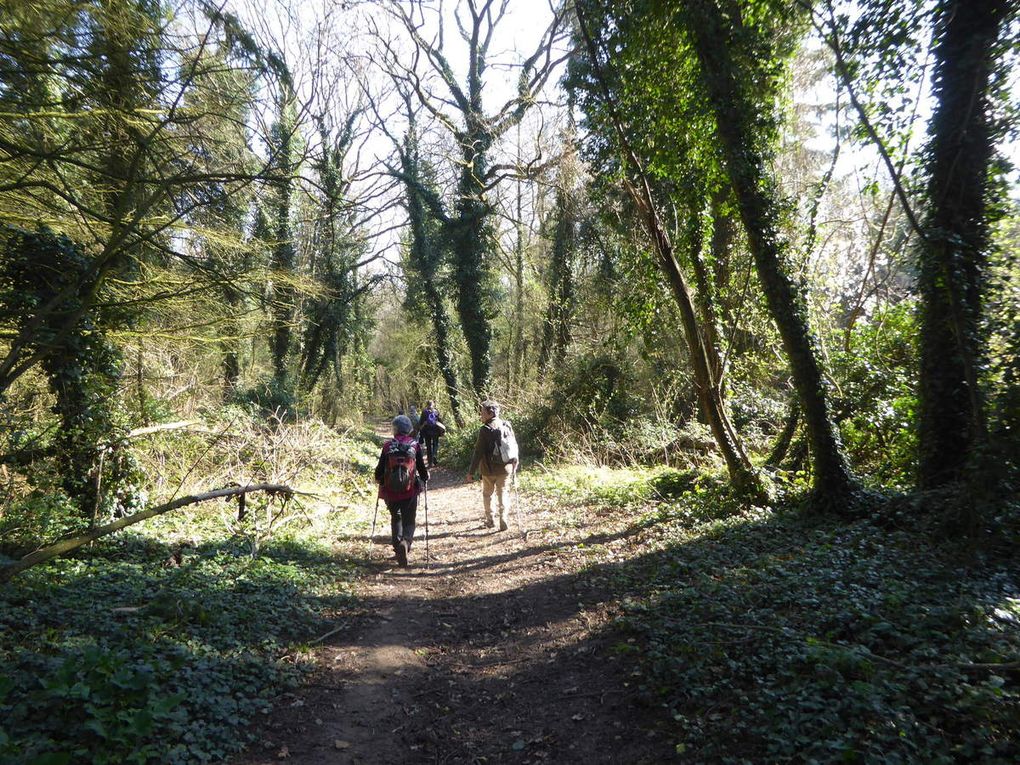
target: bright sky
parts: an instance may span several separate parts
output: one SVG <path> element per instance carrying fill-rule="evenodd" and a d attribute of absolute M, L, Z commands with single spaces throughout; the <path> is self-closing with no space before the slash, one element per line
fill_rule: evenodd
<path fill-rule="evenodd" d="M 341 3 L 336 0 L 236 0 L 239 14 L 264 36 L 277 40 L 296 70 L 300 96 L 321 111 L 315 102 L 329 102 L 335 111 L 346 112 L 364 97 L 364 88 L 377 93 L 387 86 L 373 32 L 392 39 L 406 52 L 402 63 L 409 63 L 411 46 L 403 26 L 383 10 L 383 2 Z M 548 0 L 508 0 L 506 15 L 497 28 L 490 49 L 490 65 L 485 78 L 485 110 L 491 114 L 513 96 L 519 69 L 513 66 L 535 50 L 553 15 Z M 435 0 L 424 2 L 427 34 L 435 34 L 440 16 L 445 30 L 444 54 L 461 82 L 467 69 L 467 46 L 458 33 L 455 10 L 459 5 L 465 13 L 467 0 Z M 859 176 L 862 185 L 877 179 L 882 186 L 889 186 L 888 177 L 873 148 L 843 142 L 836 176 Z M 359 171 L 364 177 L 360 186 L 365 189 L 381 182 L 379 161 L 390 154 L 391 142 L 379 131 L 372 131 L 364 142 Z M 372 221 L 376 249 L 394 260 L 393 248 L 399 241 L 400 210 L 393 209 Z M 918 108 L 911 148 L 915 152 L 922 142 L 930 110 L 925 86 Z M 381 109 L 387 129 L 396 137 L 403 134 L 403 120 L 395 103 Z M 801 97 L 819 102 L 832 102 L 836 84 L 831 76 L 823 79 L 814 93 L 804 93 Z M 830 126 L 822 124 L 811 148 L 830 151 L 833 145 Z M 361 86 L 340 63 L 344 54 L 357 58 Z M 523 129 L 525 144 L 537 129 L 538 115 L 533 114 Z M 1002 147 L 1015 164 L 1020 164 L 1020 149 L 1014 141 Z M 551 100 L 558 100 L 558 75 L 551 78 L 545 91 Z M 494 153 L 514 153 L 515 130 Z M 445 86 L 438 83 L 432 89 L 437 96 L 446 95 Z M 315 81 L 329 81 L 315 94 Z M 401 0 L 401 7 L 410 8 L 411 0 Z M 441 140 L 442 131 L 436 131 L 433 140 Z M 545 108 L 543 113 L 553 115 L 556 109 Z M 447 162 L 447 173 L 455 168 Z"/>

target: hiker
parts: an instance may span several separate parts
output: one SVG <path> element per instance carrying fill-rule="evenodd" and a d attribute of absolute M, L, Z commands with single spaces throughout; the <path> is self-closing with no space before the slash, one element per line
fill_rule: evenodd
<path fill-rule="evenodd" d="M 471 482 L 476 471 L 481 471 L 485 525 L 489 529 L 495 526 L 491 506 L 492 494 L 496 493 L 499 523 L 498 528 L 500 532 L 508 530 L 506 519 L 509 509 L 509 500 L 505 488 L 507 478 L 514 476 L 518 465 L 518 448 L 511 424 L 499 418 L 500 406 L 496 401 L 486 400 L 479 406 L 479 415 L 483 423 L 478 433 L 470 466 L 465 482 Z"/>
<path fill-rule="evenodd" d="M 438 440 L 447 430 L 434 400 L 429 400 L 426 406 L 422 411 L 417 426 L 419 438 L 425 445 L 427 453 L 429 467 L 435 467 L 438 463 Z"/>
<path fill-rule="evenodd" d="M 375 472 L 375 478 L 379 486 L 379 495 L 385 502 L 391 516 L 391 540 L 399 565 L 405 568 L 408 564 L 408 553 L 411 547 L 414 533 L 418 496 L 430 478 L 419 443 L 412 437 L 413 423 L 407 416 L 400 414 L 393 419 L 393 437 L 384 443 Z"/>

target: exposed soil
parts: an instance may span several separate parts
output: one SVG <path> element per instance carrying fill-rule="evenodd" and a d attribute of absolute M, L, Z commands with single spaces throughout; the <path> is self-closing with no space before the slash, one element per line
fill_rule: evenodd
<path fill-rule="evenodd" d="M 258 741 L 236 765 L 278 763 L 282 760 L 303 763 L 659 763 L 675 758 L 672 743 L 657 729 L 664 711 L 642 700 L 636 666 L 614 647 L 623 639 L 608 628 L 616 599 L 605 566 L 593 566 L 592 549 L 602 558 L 625 559 L 636 550 L 633 529 L 613 528 L 611 518 L 593 519 L 596 525 L 564 523 L 570 509 L 523 499 L 520 516 L 511 512 L 509 531 L 499 533 L 483 527 L 480 483 L 464 484 L 462 475 L 436 469 L 429 490 L 429 566 L 426 562 L 423 501 L 418 508 L 419 529 L 409 568 L 398 568 L 388 541 L 388 516 L 381 506 L 370 566 L 359 594 L 364 610 L 319 644 L 315 651 L 316 671 L 301 692 L 281 699 L 258 733 Z"/>

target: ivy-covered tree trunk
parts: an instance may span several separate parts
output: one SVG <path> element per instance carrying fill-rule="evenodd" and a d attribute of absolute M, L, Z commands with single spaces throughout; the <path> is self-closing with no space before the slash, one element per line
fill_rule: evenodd
<path fill-rule="evenodd" d="M 698 314 L 693 297 L 671 241 L 662 222 L 648 177 L 629 139 L 600 66 L 598 51 L 584 20 L 583 11 L 577 8 L 579 27 L 587 45 L 593 74 L 603 94 L 605 105 L 627 164 L 635 175 L 637 186 L 625 179 L 623 184 L 639 211 L 653 245 L 657 263 L 667 280 L 679 309 L 700 408 L 706 419 L 725 462 L 732 484 L 738 492 L 756 497 L 767 493 L 760 475 L 754 468 L 743 449 L 738 435 L 729 420 L 723 395 L 721 381 L 715 373 L 712 358 L 719 358 L 716 349 L 708 346 L 710 338 L 699 325 Z M 701 238 L 700 233 L 693 244 L 700 252 Z"/>
<path fill-rule="evenodd" d="M 555 218 L 549 275 L 549 301 L 544 324 L 539 360 L 539 368 L 544 371 L 552 361 L 558 367 L 562 362 L 571 340 L 571 319 L 575 307 L 574 256 L 577 246 L 577 223 L 576 204 L 571 190 L 561 186 L 556 193 Z"/>
<path fill-rule="evenodd" d="M 58 309 L 45 318 L 35 336 L 36 342 L 49 348 L 41 363 L 55 400 L 51 411 L 59 417 L 59 428 L 54 438 L 56 462 L 63 488 L 85 519 L 92 518 L 100 506 L 104 468 L 102 462 L 103 444 L 116 438 L 112 403 L 120 373 L 120 355 L 104 333 L 98 309 L 84 307 L 91 288 L 89 271 L 92 261 L 82 248 L 64 236 L 56 236 L 47 229 L 30 232 L 8 228 L 4 233 L 4 249 L 0 256 L 0 284 L 6 288 L 0 303 L 0 322 L 6 325 L 34 320 L 40 307 L 64 294 Z M 69 317 L 77 317 L 69 332 L 64 326 Z M 105 475 L 110 476 L 109 464 Z"/>
<path fill-rule="evenodd" d="M 985 353 L 985 341 L 981 330 L 982 298 L 989 246 L 988 186 L 995 137 L 990 120 L 989 88 L 996 42 L 1011 6 L 1010 0 L 944 0 L 938 6 L 933 89 L 937 104 L 928 129 L 931 137 L 927 159 L 929 175 L 924 242 L 920 250 L 918 267 L 920 298 L 919 485 L 924 490 L 960 480 L 987 437 L 987 423 L 979 375 Z"/>
<path fill-rule="evenodd" d="M 691 268 L 695 279 L 696 294 L 695 298 L 700 317 L 700 326 L 713 375 L 719 386 L 723 383 L 723 362 L 720 352 L 721 343 L 714 291 L 702 253 L 704 241 L 700 211 L 695 208 L 690 215 L 687 225 Z"/>
<path fill-rule="evenodd" d="M 293 147 L 295 128 L 288 97 L 281 95 L 279 117 L 274 129 L 275 178 L 274 242 L 271 259 L 271 265 L 274 273 L 272 319 L 271 351 L 274 374 L 274 381 L 281 390 L 288 389 L 288 356 L 290 351 L 296 298 L 294 284 L 287 282 L 294 274 L 296 267 L 296 253 L 292 237 L 290 216 L 294 166 Z"/>
<path fill-rule="evenodd" d="M 809 323 L 805 296 L 787 272 L 784 263 L 790 247 L 780 225 L 780 203 L 778 185 L 770 169 L 770 148 L 759 127 L 763 106 L 758 105 L 747 91 L 747 80 L 737 68 L 728 46 L 731 36 L 715 0 L 690 0 L 685 6 L 684 14 L 700 64 L 700 74 L 715 117 L 724 163 L 736 197 L 741 217 L 770 312 L 779 330 L 799 397 L 813 456 L 814 487 L 819 496 L 839 502 L 855 488 L 830 411 L 825 382 Z"/>
<path fill-rule="evenodd" d="M 712 359 L 719 355 L 707 345 L 707 337 L 699 324 L 696 307 L 686 280 L 674 253 L 673 247 L 654 208 L 647 200 L 641 207 L 647 229 L 655 244 L 658 264 L 668 280 L 680 311 L 700 407 L 706 418 L 716 443 L 726 463 L 730 478 L 737 491 L 754 496 L 764 492 L 760 477 L 752 466 L 728 417 L 719 379 L 714 373 Z"/>
<path fill-rule="evenodd" d="M 489 168 L 489 153 L 495 141 L 521 122 L 559 61 L 552 51 L 565 14 L 557 12 L 536 49 L 522 61 L 514 62 L 518 78 L 517 93 L 492 114 L 485 112 L 483 94 L 491 44 L 498 26 L 504 20 L 507 3 L 468 3 L 456 12 L 457 31 L 466 47 L 466 77 L 461 82 L 444 52 L 443 15 L 438 13 L 439 35 L 427 40 L 420 24 L 423 7 L 392 0 L 386 4 L 403 25 L 416 48 L 410 67 L 396 55 L 389 55 L 387 64 L 409 104 L 412 97 L 449 130 L 457 146 L 458 158 L 456 199 L 453 215 L 442 216 L 453 265 L 453 277 L 457 290 L 456 309 L 470 356 L 472 389 L 477 396 L 487 396 L 492 370 L 493 316 L 495 312 L 491 257 L 494 244 L 493 210 L 486 195 L 500 183 L 507 168 Z M 445 94 L 423 87 L 420 68 L 428 68 L 445 87 Z"/>
<path fill-rule="evenodd" d="M 431 281 L 424 285 L 425 296 L 432 321 L 436 347 L 437 362 L 444 381 L 455 423 L 460 427 L 465 426 L 464 405 L 461 398 L 454 360 L 450 345 L 450 324 L 442 294 Z"/>
<path fill-rule="evenodd" d="M 512 362 L 509 386 L 511 390 L 520 389 L 525 383 L 525 359 L 526 353 L 525 326 L 526 322 L 525 307 L 525 252 L 526 246 L 521 183 L 518 179 L 516 193 L 516 210 L 514 259 L 515 303 L 512 354 Z"/>
<path fill-rule="evenodd" d="M 486 255 L 491 244 L 490 212 L 482 180 L 486 170 L 486 153 L 490 138 L 479 128 L 469 131 L 462 139 L 462 167 L 458 187 L 458 199 L 456 205 L 456 217 L 449 222 L 450 240 L 454 269 L 454 278 L 457 288 L 457 310 L 471 359 L 471 383 L 477 396 L 487 396 L 491 373 L 491 346 L 493 334 L 490 318 L 489 278 Z"/>
<path fill-rule="evenodd" d="M 455 422 L 462 427 L 465 423 L 459 383 L 451 345 L 450 323 L 443 294 L 437 282 L 438 272 L 443 260 L 443 236 L 446 229 L 429 214 L 429 207 L 422 195 L 435 193 L 430 175 L 422 168 L 418 154 L 415 135 L 409 133 L 400 152 L 411 238 L 408 264 L 418 278 L 433 330 L 437 361 L 446 388 Z"/>

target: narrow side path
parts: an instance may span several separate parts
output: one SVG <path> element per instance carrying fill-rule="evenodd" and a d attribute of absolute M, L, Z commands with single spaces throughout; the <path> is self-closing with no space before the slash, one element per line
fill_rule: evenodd
<path fill-rule="evenodd" d="M 479 483 L 463 484 L 461 475 L 435 469 L 429 493 L 431 567 L 426 568 L 424 534 L 414 544 L 409 569 L 398 568 L 388 543 L 388 518 L 381 506 L 370 570 L 360 593 L 364 611 L 315 649 L 317 669 L 309 685 L 279 702 L 259 733 L 260 739 L 236 765 L 262 765 L 288 760 L 303 763 L 493 763 L 497 762 L 658 763 L 674 757 L 673 745 L 655 729 L 664 710 L 644 705 L 636 691 L 642 679 L 613 640 L 595 634 L 615 612 L 608 584 L 616 564 L 587 566 L 585 553 L 593 544 L 622 562 L 634 540 L 624 529 L 601 529 L 595 537 L 589 529 L 565 526 L 561 507 L 522 505 L 524 533 L 514 512 L 509 532 L 497 533 L 483 527 Z M 424 503 L 417 514 L 423 531 Z"/>

